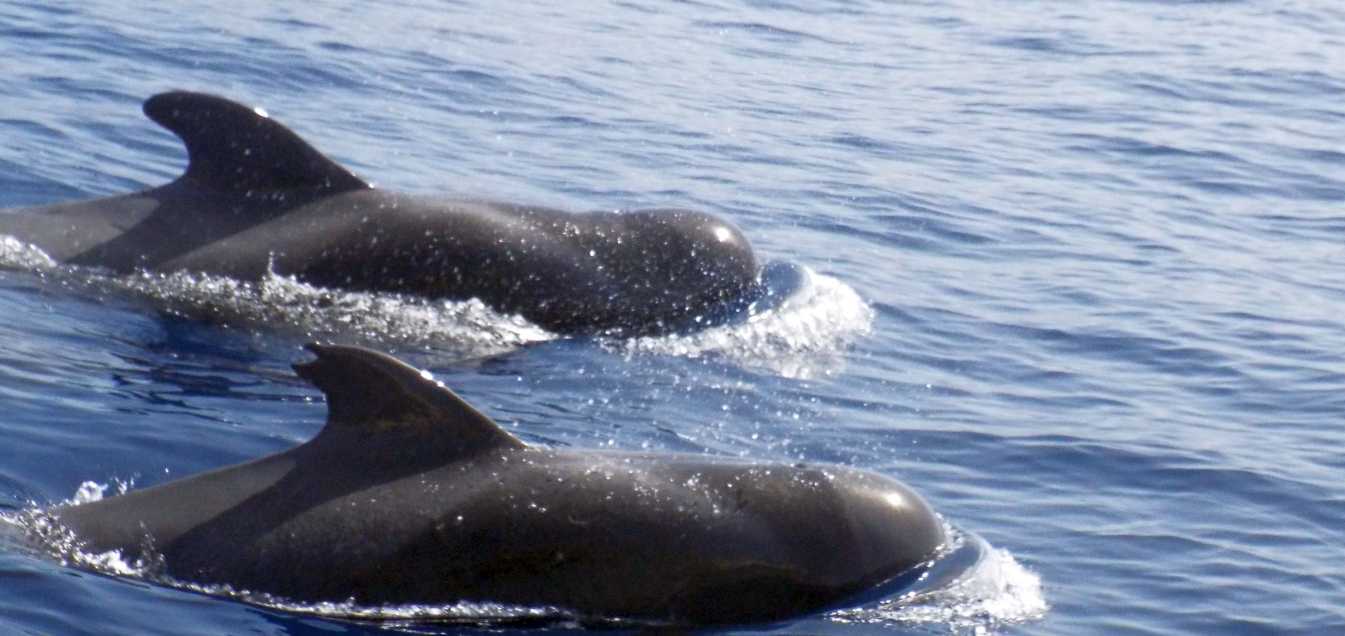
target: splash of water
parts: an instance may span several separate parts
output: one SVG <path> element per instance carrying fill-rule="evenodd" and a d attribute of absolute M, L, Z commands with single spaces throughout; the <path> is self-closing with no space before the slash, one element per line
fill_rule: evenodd
<path fill-rule="evenodd" d="M 183 271 L 168 273 L 141 270 L 124 276 L 95 268 L 74 267 L 57 263 L 37 247 L 6 236 L 0 238 L 0 267 L 29 272 L 75 293 L 98 297 L 111 296 L 143 301 L 165 314 L 238 328 L 292 331 L 312 339 L 337 339 L 375 345 L 392 343 L 413 346 L 432 346 L 466 358 L 493 355 L 557 337 L 518 316 L 497 313 L 479 300 L 439 301 L 401 294 L 355 292 L 317 287 L 271 272 L 257 282 L 242 281 L 227 277 Z"/>
<path fill-rule="evenodd" d="M 608 347 L 630 355 L 641 354 L 671 355 L 692 358 L 719 357 L 749 368 L 763 369 L 786 377 L 805 378 L 838 372 L 844 363 L 842 354 L 848 345 L 871 331 L 874 312 L 853 288 L 832 277 L 816 273 L 808 267 L 773 262 L 765 271 L 766 296 L 745 310 L 745 318 L 692 333 L 653 337 L 643 337 L 605 343 Z"/>
<path fill-rule="evenodd" d="M 370 344 L 391 343 L 448 349 L 465 357 L 479 357 L 498 354 L 557 337 L 518 316 L 498 313 L 477 299 L 462 301 L 440 301 L 399 294 L 343 291 L 316 287 L 289 277 L 271 273 L 255 284 L 225 277 L 186 272 L 139 272 L 129 276 L 103 277 L 102 283 L 149 299 L 162 310 L 176 316 L 250 328 L 287 328 L 301 332 L 307 337 L 353 339 Z"/>
<path fill-rule="evenodd" d="M 1008 551 L 991 546 L 978 536 L 950 528 L 953 544 L 934 566 L 921 583 L 905 593 L 857 608 L 834 611 L 827 617 L 834 622 L 900 626 L 919 626 L 935 628 L 953 634 L 982 635 L 996 633 L 1009 626 L 1040 619 L 1050 609 L 1042 590 L 1040 577 L 1017 562 Z"/>
<path fill-rule="evenodd" d="M 58 264 L 39 248 L 30 244 L 23 242 L 12 236 L 0 235 L 0 267 L 37 272 L 41 272 L 57 268 Z"/>

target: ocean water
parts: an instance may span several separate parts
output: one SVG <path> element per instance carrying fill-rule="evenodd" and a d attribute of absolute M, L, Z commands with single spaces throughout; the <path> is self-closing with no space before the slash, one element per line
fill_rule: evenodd
<path fill-rule="evenodd" d="M 140 101 L 167 88 L 205 89 L 257 105 L 381 188 L 480 196 L 589 209 L 681 205 L 710 210 L 742 226 L 764 259 L 773 297 L 752 320 L 682 336 L 632 340 L 562 339 L 481 306 L 315 289 L 280 277 L 255 284 L 191 275 L 118 277 L 56 266 L 11 240 L 0 245 L 0 512 L 12 520 L 32 508 L 123 487 L 141 487 L 288 448 L 316 433 L 325 414 L 320 395 L 288 371 L 312 337 L 371 344 L 421 365 L 531 443 L 847 463 L 901 478 L 926 496 L 974 553 L 955 579 L 916 597 L 865 598 L 857 607 L 739 631 L 803 634 L 1345 634 L 1345 248 L 1345 11 L 1332 2 L 682 2 L 439 2 L 181 3 L 158 8 L 97 0 L 83 3 L 0 3 L 0 67 L 7 81 L 0 127 L 0 208 L 120 193 L 173 179 L 185 161 L 179 141 L 139 115 Z M 273 607 L 64 566 L 0 523 L 0 634 L 265 634 L 474 633 L 472 626 L 362 622 L 319 608 Z"/>

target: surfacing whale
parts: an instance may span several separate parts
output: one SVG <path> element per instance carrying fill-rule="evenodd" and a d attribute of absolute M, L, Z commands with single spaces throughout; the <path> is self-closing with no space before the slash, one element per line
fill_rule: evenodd
<path fill-rule="evenodd" d="M 317 360 L 295 365 L 296 372 L 326 393 L 329 412 L 326 425 L 312 440 L 275 455 L 86 504 L 53 508 L 52 514 L 92 552 L 119 551 L 124 559 L 151 562 L 176 581 L 216 584 L 307 602 L 353 600 L 362 605 L 486 602 L 563 608 L 586 620 L 626 619 L 676 625 L 707 625 L 782 619 L 834 606 L 896 578 L 919 572 L 947 541 L 942 522 L 916 492 L 886 476 L 839 466 L 747 462 L 694 455 L 567 450 L 524 444 L 428 375 L 389 356 L 352 346 L 309 345 Z"/>
<path fill-rule="evenodd" d="M 0 233 L 37 246 L 57 261 L 115 270 L 197 271 L 256 281 L 269 271 L 319 286 L 368 291 L 385 291 L 456 300 L 477 298 L 499 311 L 519 314 L 554 333 L 644 335 L 692 329 L 749 302 L 759 290 L 759 266 L 745 236 L 732 224 L 706 213 L 683 209 L 572 213 L 552 208 L 475 200 L 421 197 L 378 190 L 328 158 L 264 112 L 214 95 L 179 91 L 156 95 L 144 102 L 144 114 L 181 138 L 190 159 L 185 173 L 167 185 L 119 196 L 0 212 Z"/>

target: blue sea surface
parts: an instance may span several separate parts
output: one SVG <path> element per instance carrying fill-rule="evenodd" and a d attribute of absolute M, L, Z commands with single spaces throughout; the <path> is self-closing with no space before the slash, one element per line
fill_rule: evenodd
<path fill-rule="evenodd" d="M 778 299 L 750 322 L 682 336 L 636 339 L 558 338 L 481 306 L 319 290 L 279 277 L 253 285 L 196 275 L 120 277 L 53 266 L 11 241 L 0 245 L 0 514 L 74 499 L 85 484 L 138 488 L 279 451 L 312 437 L 326 414 L 320 394 L 289 372 L 312 337 L 370 344 L 419 364 L 530 443 L 844 463 L 892 475 L 921 491 L 963 538 L 986 546 L 972 573 L 924 598 L 867 599 L 863 606 L 741 631 L 839 636 L 904 633 L 1141 634 L 1345 634 L 1345 9 L 1333 2 L 953 1 L 437 2 L 37 3 L 0 1 L 0 66 L 7 81 L 0 130 L 0 208 L 123 193 L 172 180 L 186 163 L 180 141 L 139 114 L 141 100 L 167 88 L 207 90 L 262 107 L 337 161 L 389 190 L 490 197 L 588 210 L 687 205 L 722 215 L 743 228 L 763 258 Z M 472 633 L 473 627 L 354 621 L 300 608 L 275 608 L 65 566 L 0 523 L 0 634 L 269 634 Z"/>

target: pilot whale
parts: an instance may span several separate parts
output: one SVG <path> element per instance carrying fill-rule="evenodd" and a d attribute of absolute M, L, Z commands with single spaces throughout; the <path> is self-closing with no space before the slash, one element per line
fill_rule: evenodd
<path fill-rule="evenodd" d="M 759 267 L 749 242 L 738 228 L 710 214 L 682 208 L 574 213 L 552 208 L 468 199 L 447 199 L 400 194 L 376 188 L 328 158 L 261 110 L 214 95 L 177 91 L 155 95 L 144 102 L 144 114 L 182 139 L 189 157 L 186 172 L 166 185 L 125 195 L 0 212 L 0 232 L 40 248 L 56 261 L 125 271 L 197 271 L 253 281 L 272 272 L 319 286 L 412 294 L 438 299 L 478 299 L 499 311 L 518 314 L 554 333 L 640 335 L 691 329 L 750 299 L 759 289 Z"/>
<path fill-rule="evenodd" d="M 941 521 L 919 494 L 887 476 L 840 466 L 762 463 L 690 455 L 556 449 L 523 443 L 429 375 L 385 354 L 348 346 L 308 345 L 317 359 L 294 365 L 298 375 L 315 384 L 327 397 L 328 419 L 314 439 L 278 454 L 89 503 L 54 507 L 51 514 L 93 553 L 117 550 L 124 559 L 150 562 L 175 581 L 215 584 L 306 602 L 353 600 L 362 605 L 486 602 L 564 609 L 583 620 L 631 620 L 690 626 L 777 620 L 839 605 L 888 582 L 917 576 L 948 540 Z"/>

